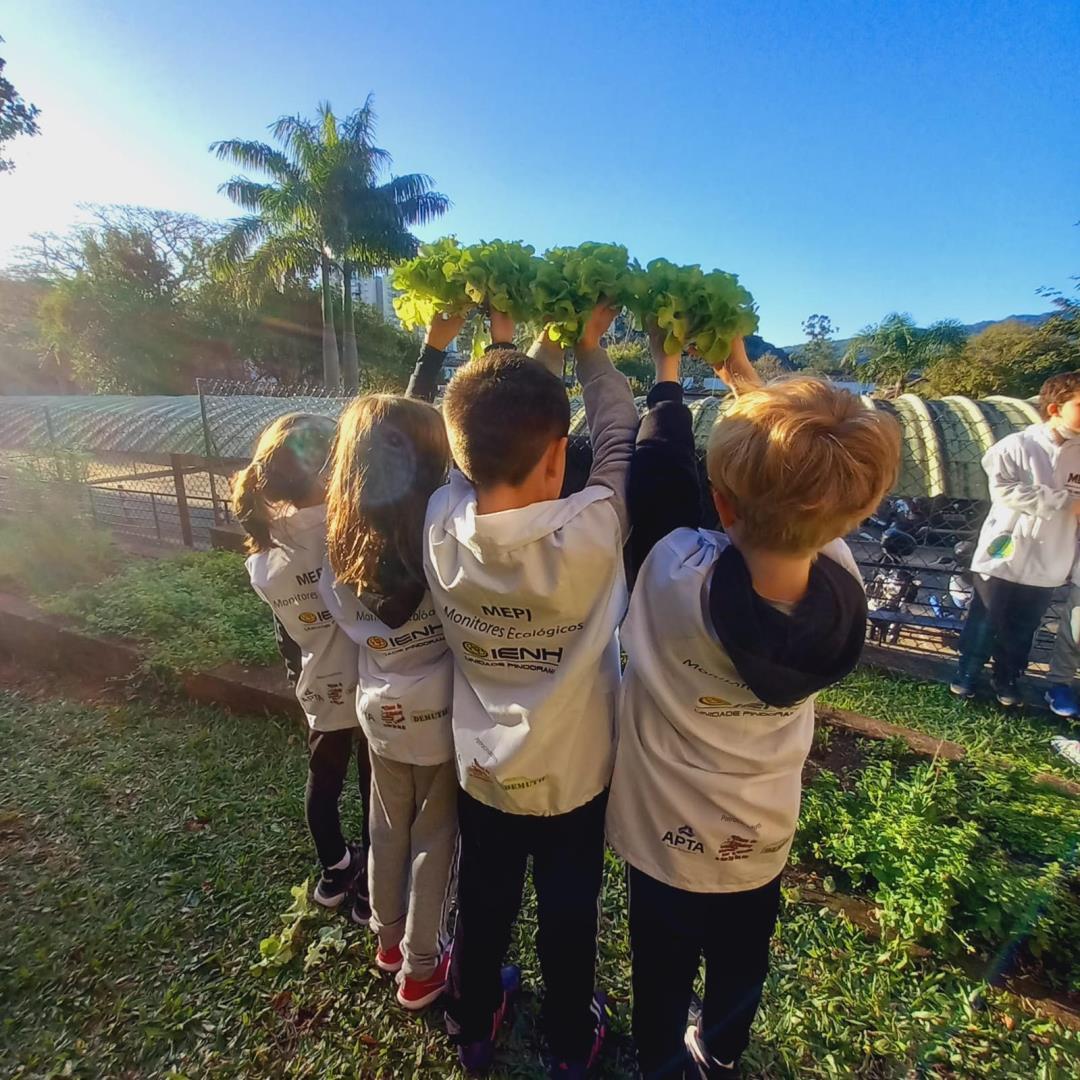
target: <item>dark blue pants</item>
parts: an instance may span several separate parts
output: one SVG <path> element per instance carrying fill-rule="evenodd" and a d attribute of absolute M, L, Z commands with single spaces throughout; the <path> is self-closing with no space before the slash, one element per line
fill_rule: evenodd
<path fill-rule="evenodd" d="M 701 1028 L 709 1053 L 721 1062 L 736 1061 L 745 1050 L 766 979 L 770 942 L 779 910 L 780 877 L 756 889 L 730 893 L 695 893 L 672 887 L 629 866 L 629 924 L 632 959 L 632 1028 L 641 1071 L 646 1080 L 682 1078 L 685 1065 L 684 1037 L 694 982 L 703 957 L 705 961 L 705 984 Z"/>
<path fill-rule="evenodd" d="M 1035 634 L 1052 599 L 1055 588 L 1046 588 L 975 575 L 974 590 L 968 615 L 959 642 L 961 672 L 968 676 L 976 676 L 992 656 L 994 676 L 1012 680 L 1022 675 L 1027 666 Z"/>

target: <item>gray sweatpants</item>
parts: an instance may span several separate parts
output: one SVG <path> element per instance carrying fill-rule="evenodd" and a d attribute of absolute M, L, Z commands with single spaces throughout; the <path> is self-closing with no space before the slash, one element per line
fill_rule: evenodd
<path fill-rule="evenodd" d="M 1049 678 L 1052 683 L 1070 685 L 1076 677 L 1080 662 L 1080 586 L 1072 584 L 1066 601 L 1062 607 L 1058 630 L 1051 656 L 1049 667 Z"/>
<path fill-rule="evenodd" d="M 371 753 L 371 812 L 369 866 L 369 890 L 372 913 L 371 925 L 384 952 L 400 945 L 404 960 L 402 971 L 408 977 L 422 981 L 431 976 L 448 944 L 447 919 L 453 895 L 458 846 L 457 779 L 453 761 L 433 766 L 414 766 L 393 761 Z"/>

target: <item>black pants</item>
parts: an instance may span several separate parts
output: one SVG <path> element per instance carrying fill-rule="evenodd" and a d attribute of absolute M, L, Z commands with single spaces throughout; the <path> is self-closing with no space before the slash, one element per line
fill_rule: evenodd
<path fill-rule="evenodd" d="M 557 1059 L 585 1061 L 591 1048 L 595 1025 L 590 1009 L 594 987 L 598 910 L 603 864 L 606 791 L 574 811 L 554 816 L 515 815 L 494 810 L 459 790 L 460 861 L 458 887 L 458 912 L 452 957 L 447 1011 L 462 1043 L 474 1042 L 490 1036 L 493 1014 L 502 999 L 500 972 L 521 901 L 528 856 L 533 858 L 533 879 L 538 905 L 537 949 L 545 986 L 543 1021 L 550 1051 Z"/>
<path fill-rule="evenodd" d="M 985 579 L 976 574 L 974 581 L 974 590 L 967 619 L 959 641 L 961 671 L 969 676 L 977 674 L 992 655 L 994 675 L 1000 678 L 1017 679 L 1027 667 L 1035 633 L 1052 599 L 1055 589 L 1032 586 L 991 577 Z"/>
<path fill-rule="evenodd" d="M 710 1054 L 722 1062 L 736 1061 L 748 1045 L 750 1029 L 759 1004 L 768 968 L 769 945 L 779 910 L 780 877 L 757 889 L 732 893 L 691 893 L 663 883 L 629 866 L 629 924 L 632 959 L 632 1028 L 642 1075 L 648 1079 L 682 1077 L 685 1063 L 684 1037 L 695 978 L 703 955 L 706 971 L 701 1030 Z"/>
<path fill-rule="evenodd" d="M 328 732 L 309 731 L 309 766 L 306 788 L 306 815 L 308 826 L 315 843 L 319 859 L 325 869 L 343 859 L 346 847 L 340 821 L 339 802 L 355 745 L 358 779 L 363 813 L 362 840 L 365 851 L 369 848 L 369 811 L 371 775 L 367 743 L 357 726 Z"/>

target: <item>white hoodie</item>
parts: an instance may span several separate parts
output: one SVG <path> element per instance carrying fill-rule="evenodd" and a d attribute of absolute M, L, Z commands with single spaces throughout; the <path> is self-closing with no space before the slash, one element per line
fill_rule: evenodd
<path fill-rule="evenodd" d="M 246 563 L 254 590 L 270 607 L 301 651 L 301 673 L 296 686 L 296 694 L 312 730 L 329 731 L 356 726 L 355 695 L 357 680 L 357 647 L 339 627 L 325 606 L 318 589 L 325 552 L 326 524 L 325 505 L 294 510 L 276 518 L 270 529 L 275 548 L 249 556 Z"/>
<path fill-rule="evenodd" d="M 813 739 L 815 692 L 785 708 L 764 703 L 750 688 L 719 639 L 708 612 L 710 583 L 718 559 L 730 543 L 726 535 L 681 527 L 656 545 L 641 568 L 621 633 L 628 660 L 620 698 L 618 751 L 607 814 L 607 841 L 626 862 L 659 881 L 690 892 L 730 892 L 750 890 L 771 881 L 785 866 L 795 831 L 801 801 L 801 772 Z M 843 568 L 861 588 L 862 578 L 847 546 L 837 539 L 820 553 Z"/>
<path fill-rule="evenodd" d="M 594 462 L 587 487 L 574 495 L 499 513 L 478 515 L 474 486 L 455 469 L 449 484 L 431 496 L 425 528 L 425 572 L 455 662 L 453 728 L 459 782 L 472 797 L 502 811 L 520 814 L 551 815 L 569 812 L 599 794 L 609 783 L 613 761 L 614 709 L 621 672 L 616 630 L 628 603 L 622 549 L 626 526 L 623 496 L 637 419 L 630 388 L 602 351 L 577 359 L 592 435 Z"/>
<path fill-rule="evenodd" d="M 405 623 L 395 628 L 381 621 L 358 598 L 354 589 L 337 582 L 328 563 L 324 563 L 319 589 L 325 603 L 343 631 L 359 646 L 356 711 L 371 750 L 383 758 L 410 765 L 431 766 L 451 761 L 453 754 L 450 714 L 452 695 L 452 660 L 429 592 L 425 593 L 418 606 Z"/>
<path fill-rule="evenodd" d="M 1039 587 L 1055 587 L 1067 581 L 1077 549 L 1077 519 L 1073 511 L 1075 500 L 1080 497 L 1080 437 L 1058 442 L 1048 424 L 1038 424 L 1004 438 L 988 450 L 981 461 L 989 479 L 991 509 L 983 525 L 970 569 L 978 574 Z"/>

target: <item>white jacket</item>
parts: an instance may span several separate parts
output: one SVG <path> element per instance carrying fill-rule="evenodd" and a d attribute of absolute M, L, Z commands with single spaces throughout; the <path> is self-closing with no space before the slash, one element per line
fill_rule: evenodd
<path fill-rule="evenodd" d="M 393 629 L 376 617 L 357 597 L 354 589 L 335 580 L 332 569 L 325 563 L 319 587 L 324 602 L 343 631 L 359 646 L 356 711 L 371 750 L 381 757 L 408 765 L 427 766 L 449 762 L 453 756 L 450 712 L 452 701 L 452 660 L 429 593 L 425 593 L 416 610 L 404 624 Z"/>
<path fill-rule="evenodd" d="M 627 596 L 618 519 L 610 489 L 594 484 L 571 496 L 498 513 L 477 515 L 475 489 L 456 469 L 449 484 L 432 495 L 426 521 L 425 570 L 455 661 L 453 728 L 459 782 L 475 799 L 509 813 L 548 815 L 564 813 L 581 806 L 608 786 L 613 761 L 614 709 L 621 671 L 616 630 L 625 610 Z"/>
<path fill-rule="evenodd" d="M 628 657 L 619 704 L 619 742 L 607 814 L 607 840 L 626 862 L 659 881 L 690 892 L 733 892 L 754 889 L 774 879 L 787 862 L 801 802 L 801 772 L 814 735 L 814 693 L 788 708 L 766 705 L 747 687 L 708 619 L 710 582 L 716 561 L 729 544 L 726 536 L 706 530 L 677 529 L 654 547 L 639 573 L 621 636 Z M 858 569 L 845 543 L 836 540 L 821 552 L 847 570 L 862 586 Z"/>
<path fill-rule="evenodd" d="M 1047 424 L 1038 424 L 1004 438 L 988 450 L 981 461 L 989 479 L 991 509 L 983 525 L 970 569 L 978 574 L 1040 587 L 1055 587 L 1067 581 L 1075 559 L 1077 544 L 1077 519 L 1072 510 L 1080 492 L 1080 437 L 1059 444 Z"/>
<path fill-rule="evenodd" d="M 327 731 L 356 726 L 355 695 L 357 679 L 357 646 L 342 632 L 323 603 L 318 587 L 325 551 L 326 534 L 325 505 L 290 511 L 273 522 L 270 532 L 277 546 L 248 557 L 246 564 L 254 590 L 268 604 L 301 651 L 301 672 L 295 692 L 312 730 Z"/>

